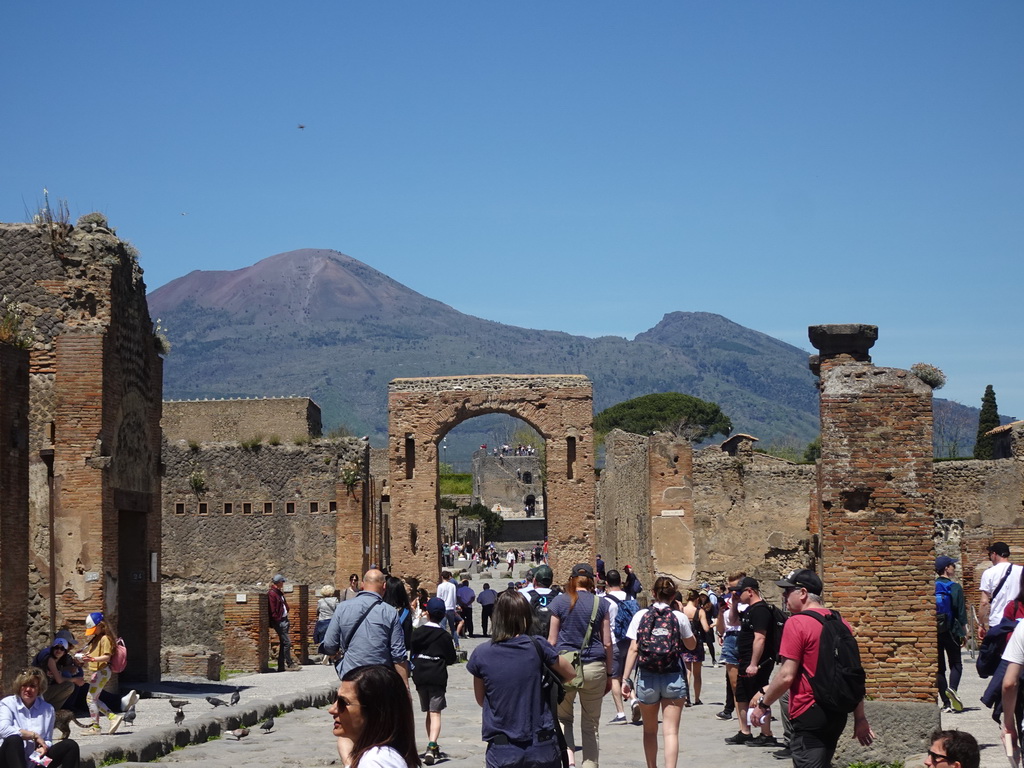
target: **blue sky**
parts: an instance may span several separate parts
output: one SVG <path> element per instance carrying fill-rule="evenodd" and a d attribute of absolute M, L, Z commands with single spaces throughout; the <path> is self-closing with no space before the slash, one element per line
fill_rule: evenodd
<path fill-rule="evenodd" d="M 881 326 L 873 358 L 881 365 L 937 364 L 950 378 L 942 396 L 977 406 L 986 383 L 995 385 L 1001 412 L 1024 418 L 1024 363 L 1020 301 L 1024 223 L 1024 2 L 1003 2 L 537 2 L 495 3 L 207 2 L 82 4 L 8 4 L 0 65 L 5 103 L 0 128 L 0 221 L 22 221 L 40 203 L 43 187 L 69 203 L 73 217 L 98 209 L 138 248 L 150 290 L 194 269 L 238 269 L 279 252 L 307 247 L 337 249 L 460 311 L 507 323 L 587 335 L 635 336 L 672 311 L 710 311 L 807 349 L 808 324 L 867 321 Z"/>

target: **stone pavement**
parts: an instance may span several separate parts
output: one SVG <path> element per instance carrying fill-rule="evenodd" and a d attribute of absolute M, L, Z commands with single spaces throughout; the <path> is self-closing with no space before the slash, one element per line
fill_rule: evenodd
<path fill-rule="evenodd" d="M 167 681 L 144 687 L 135 724 L 114 735 L 84 736 L 83 731 L 72 724 L 72 736 L 82 745 L 85 768 L 117 762 L 130 766 L 136 761 L 158 760 L 183 766 L 205 764 L 259 768 L 294 765 L 315 766 L 339 764 L 328 707 L 339 682 L 332 666 L 307 665 L 300 672 L 244 675 L 223 683 L 199 680 L 192 682 Z M 703 705 L 686 709 L 682 717 L 679 766 L 697 763 L 703 768 L 760 768 L 791 766 L 791 762 L 772 758 L 772 750 L 725 745 L 722 739 L 737 732 L 737 721 L 721 722 L 714 717 L 724 704 L 724 668 L 704 667 Z M 482 767 L 485 747 L 480 738 L 480 710 L 473 697 L 472 680 L 463 663 L 450 668 L 449 707 L 444 713 L 440 745 L 452 758 L 444 764 L 455 768 Z M 971 731 L 982 746 L 982 768 L 995 768 L 1007 765 L 998 740 L 999 732 L 988 710 L 978 702 L 987 681 L 978 678 L 971 658 L 964 652 L 965 671 L 960 690 L 966 708 L 963 713 L 943 716 L 943 726 Z M 615 712 L 610 696 L 604 699 L 601 731 L 601 764 L 606 767 L 644 766 L 640 726 L 607 724 Z M 206 695 L 226 699 L 237 686 L 242 696 L 238 706 L 213 708 L 205 700 Z M 173 724 L 174 711 L 167 697 L 189 698 L 190 702 L 184 709 L 186 718 L 180 727 Z M 500 591 L 508 584 L 502 567 L 494 578 L 472 577 L 473 588 L 478 591 L 485 580 Z M 912 744 L 903 758 L 907 768 L 922 765 L 923 754 Z M 227 733 L 240 726 L 252 727 L 252 733 L 239 742 Z M 256 726 L 275 713 L 276 728 L 265 735 Z M 425 749 L 423 715 L 416 710 L 419 743 Z M 464 639 L 461 646 L 469 652 L 487 639 Z M 885 722 L 872 722 L 877 733 L 885 728 Z M 776 735 L 781 737 L 781 724 L 776 724 Z M 519 565 L 517 577 L 527 569 Z"/>
<path fill-rule="evenodd" d="M 83 736 L 73 725 L 73 737 L 80 741 L 87 766 L 122 761 L 154 760 L 186 766 L 204 764 L 266 768 L 291 765 L 324 766 L 338 763 L 327 707 L 338 682 L 333 668 L 316 665 L 295 673 L 250 675 L 234 678 L 227 684 L 201 682 L 193 684 L 160 683 L 151 688 L 137 706 L 138 717 L 135 727 L 111 736 Z M 719 722 L 713 715 L 723 707 L 724 669 L 707 667 L 705 671 L 704 705 L 684 710 L 681 730 L 680 766 L 696 763 L 705 768 L 791 766 L 770 756 L 773 750 L 724 745 L 722 739 L 736 732 L 736 722 Z M 441 746 L 452 758 L 445 764 L 455 768 L 480 768 L 484 761 L 484 746 L 480 739 L 480 710 L 472 696 L 472 680 L 463 664 L 451 668 L 448 710 L 444 713 Z M 982 768 L 1006 765 L 998 744 L 998 732 L 988 710 L 976 703 L 985 682 L 978 679 L 968 658 L 961 690 L 968 708 L 964 713 L 944 716 L 944 725 L 972 731 L 983 745 Z M 644 766 L 640 728 L 634 725 L 607 725 L 615 711 L 608 696 L 602 713 L 601 762 L 604 766 Z M 226 733 L 240 725 L 254 726 L 281 709 L 291 710 L 277 716 L 274 731 L 266 735 L 253 726 L 251 734 L 239 742 Z M 237 707 L 213 709 L 203 698 L 208 695 L 226 698 L 236 684 L 241 690 L 242 699 Z M 173 710 L 165 697 L 179 695 L 193 699 L 185 708 L 186 719 L 179 728 L 173 725 Z M 905 754 L 906 766 L 921 766 L 921 754 Z M 486 640 L 463 640 L 463 646 L 470 650 Z M 422 714 L 415 714 L 422 742 Z M 884 729 L 885 723 L 874 722 L 875 730 Z"/>

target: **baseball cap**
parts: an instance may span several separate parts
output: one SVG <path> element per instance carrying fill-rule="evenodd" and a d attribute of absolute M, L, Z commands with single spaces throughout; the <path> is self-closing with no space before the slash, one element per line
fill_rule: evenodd
<path fill-rule="evenodd" d="M 444 601 L 436 597 L 428 599 L 426 606 L 426 610 L 429 615 L 442 614 L 446 613 L 446 609 Z"/>
<path fill-rule="evenodd" d="M 69 644 L 67 640 L 63 638 L 56 638 L 51 646 L 52 648 L 61 647 L 66 650 L 69 648 Z"/>
<path fill-rule="evenodd" d="M 748 588 L 759 590 L 759 583 L 757 579 L 748 576 L 743 578 L 737 586 L 730 591 L 738 594 Z"/>
<path fill-rule="evenodd" d="M 93 612 L 88 615 L 85 623 L 86 627 L 85 636 L 92 636 L 95 632 L 98 624 L 102 622 L 104 617 L 103 612 Z"/>
<path fill-rule="evenodd" d="M 1004 542 L 995 542 L 990 544 L 987 551 L 990 553 L 994 553 L 1001 557 L 1010 557 L 1010 550 L 1008 545 Z"/>
<path fill-rule="evenodd" d="M 823 589 L 823 584 L 820 578 L 814 571 L 807 569 L 798 569 L 790 572 L 784 579 L 776 581 L 775 584 L 783 589 L 798 588 L 803 588 L 807 589 L 809 593 L 821 596 Z"/>
<path fill-rule="evenodd" d="M 580 576 L 584 576 L 593 579 L 594 577 L 594 573 L 593 569 L 589 564 L 583 563 L 577 563 L 571 570 L 571 576 L 575 577 Z"/>
<path fill-rule="evenodd" d="M 283 583 L 287 580 L 283 574 L 278 573 L 273 577 L 272 582 L 275 583 Z"/>
<path fill-rule="evenodd" d="M 551 568 L 546 565 L 541 565 L 534 570 L 534 579 L 538 582 L 545 586 L 550 586 L 553 579 L 553 573 Z"/>
<path fill-rule="evenodd" d="M 958 562 L 957 559 L 944 555 L 936 558 L 934 567 L 937 574 L 942 574 L 948 566 L 952 565 Z"/>

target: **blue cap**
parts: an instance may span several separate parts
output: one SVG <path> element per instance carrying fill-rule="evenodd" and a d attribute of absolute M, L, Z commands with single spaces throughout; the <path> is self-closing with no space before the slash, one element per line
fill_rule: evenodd
<path fill-rule="evenodd" d="M 436 597 L 428 599 L 426 606 L 426 610 L 429 615 L 443 614 L 446 613 L 446 609 L 444 601 Z"/>
<path fill-rule="evenodd" d="M 958 562 L 957 559 L 944 555 L 943 555 L 936 558 L 935 563 L 935 572 L 940 575 L 944 573 L 947 567 Z"/>

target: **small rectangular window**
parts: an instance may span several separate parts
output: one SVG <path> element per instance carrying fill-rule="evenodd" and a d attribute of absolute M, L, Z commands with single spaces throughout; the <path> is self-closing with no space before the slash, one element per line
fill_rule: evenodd
<path fill-rule="evenodd" d="M 243 515 L 248 515 L 252 514 L 252 503 L 243 503 L 242 507 L 242 511 Z"/>
<path fill-rule="evenodd" d="M 233 515 L 233 504 L 229 502 L 225 502 L 223 506 L 223 515 Z"/>
<path fill-rule="evenodd" d="M 312 500 L 309 504 L 309 512 L 312 514 L 317 514 L 319 511 L 319 503 Z"/>
<path fill-rule="evenodd" d="M 274 509 L 273 508 L 273 502 L 265 502 L 263 506 L 263 515 L 269 515 L 273 514 Z"/>
<path fill-rule="evenodd" d="M 180 515 L 185 515 L 186 507 L 185 503 L 175 503 L 175 514 Z"/>
<path fill-rule="evenodd" d="M 334 513 L 338 512 L 337 511 L 337 503 L 336 501 L 332 501 L 330 502 L 329 503 L 329 512 Z"/>
<path fill-rule="evenodd" d="M 295 514 L 295 502 L 286 502 L 286 514 L 290 515 Z"/>
<path fill-rule="evenodd" d="M 198 505 L 198 515 L 208 515 L 208 504 L 205 502 L 200 502 Z"/>

